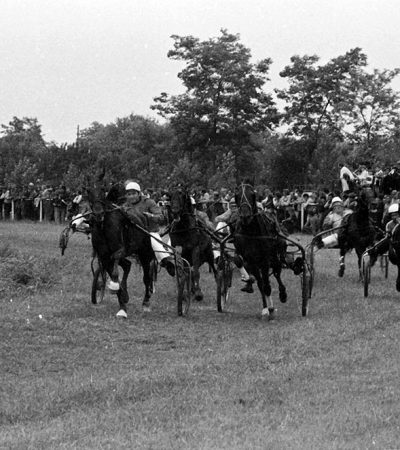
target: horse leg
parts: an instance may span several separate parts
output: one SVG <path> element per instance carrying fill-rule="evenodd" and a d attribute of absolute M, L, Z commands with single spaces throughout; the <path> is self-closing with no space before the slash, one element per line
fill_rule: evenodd
<path fill-rule="evenodd" d="M 282 268 L 279 264 L 273 268 L 273 274 L 275 278 L 278 283 L 279 291 L 279 298 L 281 302 L 281 303 L 285 303 L 287 300 L 287 293 L 286 288 L 283 283 L 281 277 Z"/>
<path fill-rule="evenodd" d="M 340 252 L 339 267 L 338 275 L 339 277 L 343 277 L 345 270 L 345 254 L 346 252 L 344 248 L 340 248 Z"/>
<path fill-rule="evenodd" d="M 145 292 L 143 301 L 142 305 L 145 312 L 149 312 L 150 310 L 150 300 L 152 293 L 152 280 L 150 268 L 151 261 L 147 258 L 140 258 L 141 263 L 143 270 L 143 282 L 145 286 Z"/>
<path fill-rule="evenodd" d="M 262 296 L 263 307 L 261 315 L 262 315 L 262 318 L 268 317 L 269 321 L 275 319 L 275 311 L 271 295 L 272 291 L 269 275 L 269 266 L 261 268 L 261 271 L 255 270 L 257 274 L 256 278 L 258 286 Z"/>
<path fill-rule="evenodd" d="M 400 264 L 398 261 L 397 265 L 398 271 L 396 282 L 396 289 L 399 293 L 400 291 Z"/>
<path fill-rule="evenodd" d="M 200 287 L 200 251 L 199 247 L 195 247 L 197 248 L 194 248 L 192 253 L 193 271 L 193 288 L 194 296 L 197 301 L 202 301 L 204 297 Z"/>
<path fill-rule="evenodd" d="M 126 318 L 127 316 L 126 311 L 127 313 L 127 304 L 129 300 L 129 296 L 127 286 L 127 282 L 128 276 L 130 272 L 131 266 L 131 262 L 127 259 L 123 258 L 118 262 L 119 266 L 123 269 L 123 275 L 120 284 L 120 288 L 117 293 L 119 304 L 120 309 L 118 313 L 117 312 L 117 317 L 122 317 Z M 119 267 L 116 267 L 117 272 Z M 118 271 L 117 276 L 118 278 Z"/>

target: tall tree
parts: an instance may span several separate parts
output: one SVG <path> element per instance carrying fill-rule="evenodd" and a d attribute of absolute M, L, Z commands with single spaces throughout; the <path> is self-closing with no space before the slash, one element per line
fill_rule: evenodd
<path fill-rule="evenodd" d="M 13 116 L 13 120 L 7 125 L 1 125 L 0 152 L 0 181 L 4 182 L 5 177 L 12 172 L 18 163 L 24 159 L 24 167 L 31 161 L 32 165 L 36 162 L 40 155 L 47 147 L 42 135 L 41 126 L 36 118 L 31 118 L 25 117 L 21 119 Z"/>
<path fill-rule="evenodd" d="M 367 64 L 367 58 L 360 48 L 354 48 L 344 55 L 333 59 L 324 65 L 317 65 L 319 57 L 315 55 L 311 56 L 292 56 L 290 65 L 286 66 L 279 76 L 288 79 L 289 87 L 285 89 L 276 90 L 278 97 L 286 103 L 283 122 L 288 128 L 287 134 L 302 138 L 308 142 L 308 153 L 309 163 L 313 161 L 322 133 L 327 131 L 340 132 L 342 127 L 342 119 L 338 105 L 342 104 L 348 91 L 348 79 Z"/>
<path fill-rule="evenodd" d="M 375 69 L 371 74 L 363 70 L 356 71 L 348 80 L 345 100 L 340 105 L 341 112 L 345 119 L 349 136 L 352 142 L 359 144 L 361 156 L 365 159 L 369 159 L 374 158 L 376 149 L 382 138 L 386 138 L 395 132 L 400 110 L 400 94 L 391 88 L 391 84 L 394 78 L 399 75 L 400 69 L 388 70 L 379 70 Z"/>
<path fill-rule="evenodd" d="M 205 173 L 214 173 L 219 156 L 233 153 L 237 172 L 246 169 L 240 165 L 240 157 L 245 153 L 256 148 L 251 143 L 251 134 L 273 127 L 278 121 L 278 114 L 272 96 L 263 90 L 272 60 L 267 58 L 255 64 L 251 63 L 251 51 L 240 43 L 239 35 L 230 34 L 223 29 L 219 37 L 203 41 L 191 36 L 171 36 L 174 40 L 174 48 L 168 52 L 168 58 L 184 62 L 185 66 L 178 75 L 186 89 L 183 94 L 170 96 L 165 92 L 154 99 L 156 103 L 151 107 L 163 117 L 168 119 L 176 132 L 181 152 L 189 157 L 190 161 L 197 163 Z"/>

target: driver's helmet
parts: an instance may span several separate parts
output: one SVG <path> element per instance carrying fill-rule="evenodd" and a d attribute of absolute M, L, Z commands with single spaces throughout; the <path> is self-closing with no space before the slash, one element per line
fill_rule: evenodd
<path fill-rule="evenodd" d="M 132 181 L 130 181 L 126 183 L 125 188 L 126 191 L 134 190 L 138 192 L 142 192 L 141 191 L 140 185 L 136 182 Z"/>

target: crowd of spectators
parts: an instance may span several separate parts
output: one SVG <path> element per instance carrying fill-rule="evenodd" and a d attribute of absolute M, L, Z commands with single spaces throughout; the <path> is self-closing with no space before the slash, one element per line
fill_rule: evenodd
<path fill-rule="evenodd" d="M 88 204 L 84 194 L 84 188 L 73 191 L 64 185 L 55 186 L 49 185 L 39 185 L 32 182 L 21 188 L 2 187 L 0 198 L 0 217 L 5 220 L 10 220 L 13 212 L 13 220 L 26 220 L 50 222 L 57 224 L 63 224 L 77 214 L 87 211 Z M 355 194 L 351 192 L 342 192 L 339 182 L 335 191 L 325 188 L 313 190 L 287 189 L 273 191 L 267 188 L 257 189 L 259 206 L 263 210 L 267 204 L 273 204 L 278 222 L 284 225 L 289 233 L 301 231 L 315 235 L 323 229 L 324 220 L 332 208 L 332 198 L 341 196 L 345 208 L 353 209 L 355 204 Z M 206 212 L 211 222 L 229 208 L 229 204 L 234 196 L 233 190 L 226 188 L 218 189 L 195 189 L 191 192 L 197 209 Z M 370 182 L 364 186 L 368 193 L 370 201 L 370 214 L 377 226 L 382 227 L 389 205 L 395 202 L 400 203 L 400 192 L 394 190 L 388 195 L 382 195 Z M 162 207 L 167 206 L 169 198 L 167 190 L 159 189 L 144 189 L 143 194 L 152 198 Z M 368 179 L 366 169 L 362 167 L 359 171 L 363 178 Z M 369 177 L 379 181 L 379 177 L 369 171 Z M 390 171 L 379 170 L 379 175 Z"/>
<path fill-rule="evenodd" d="M 13 188 L 9 186 L 2 188 L 0 196 L 0 209 L 1 213 L 0 217 L 5 220 L 23 220 L 51 222 L 58 224 L 62 224 L 79 211 L 80 203 L 84 200 L 81 191 L 74 192 L 68 189 L 63 184 L 56 187 L 49 185 L 35 185 L 32 181 L 25 186 L 18 188 Z"/>

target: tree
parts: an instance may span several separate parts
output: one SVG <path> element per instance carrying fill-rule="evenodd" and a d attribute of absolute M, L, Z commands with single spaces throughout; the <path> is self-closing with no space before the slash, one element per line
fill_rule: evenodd
<path fill-rule="evenodd" d="M 271 59 L 267 58 L 255 64 L 250 63 L 251 51 L 239 42 L 240 37 L 221 29 L 221 35 L 203 42 L 192 36 L 171 36 L 174 40 L 174 49 L 168 52 L 168 58 L 184 62 L 185 66 L 178 75 L 186 89 L 185 93 L 173 96 L 163 93 L 154 99 L 156 103 L 151 107 L 169 121 L 177 135 L 181 155 L 187 155 L 192 163 L 198 163 L 204 174 L 213 174 L 216 169 L 216 162 L 226 155 L 233 154 L 238 177 L 240 170 L 239 157 L 256 149 L 251 144 L 251 134 L 274 127 L 278 121 L 278 115 L 272 96 L 262 89 L 267 80 Z"/>
<path fill-rule="evenodd" d="M 346 120 L 347 129 L 349 129 L 348 136 L 352 142 L 359 144 L 361 155 L 366 159 L 370 159 L 374 158 L 375 146 L 379 145 L 379 140 L 388 136 L 394 133 L 398 119 L 400 110 L 400 98 L 399 93 L 394 91 L 390 86 L 391 82 L 400 73 L 400 69 L 378 71 L 376 68 L 372 73 L 367 73 L 366 71 L 358 70 L 348 79 L 346 88 L 346 100 L 339 105 Z"/>
<path fill-rule="evenodd" d="M 17 164 L 22 160 L 36 162 L 46 147 L 46 144 L 43 138 L 41 128 L 36 118 L 29 118 L 25 117 L 21 119 L 13 116 L 13 120 L 7 125 L 1 125 L 2 130 L 1 132 L 2 136 L 0 139 L 0 156 L 1 160 L 0 169 L 0 181 L 4 182 L 6 176 L 14 171 Z"/>
<path fill-rule="evenodd" d="M 319 57 L 315 55 L 311 56 L 292 56 L 290 65 L 285 67 L 280 76 L 288 80 L 290 86 L 286 89 L 276 90 L 278 97 L 286 102 L 285 111 L 283 122 L 288 128 L 287 134 L 301 138 L 309 142 L 308 149 L 308 158 L 311 163 L 315 155 L 322 132 L 341 133 L 343 123 L 340 106 L 346 101 L 346 96 L 348 92 L 349 78 L 367 64 L 367 58 L 359 47 L 351 50 L 344 55 L 330 60 L 327 64 L 318 66 Z"/>

